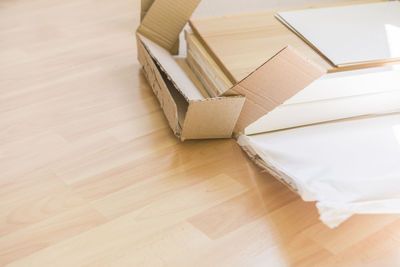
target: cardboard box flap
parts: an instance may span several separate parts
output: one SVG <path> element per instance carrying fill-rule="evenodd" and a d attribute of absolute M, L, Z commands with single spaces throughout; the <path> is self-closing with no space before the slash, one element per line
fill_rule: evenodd
<path fill-rule="evenodd" d="M 233 96 L 231 97 L 226 97 L 222 98 L 220 97 L 191 102 L 187 111 L 181 137 L 182 140 L 188 139 L 221 138 L 232 138 L 232 132 L 245 100 L 245 98 L 241 96 Z"/>
<path fill-rule="evenodd" d="M 150 40 L 145 37 L 138 34 L 138 38 L 142 41 L 150 55 L 156 61 L 158 65 L 167 76 L 168 78 L 187 101 L 200 100 L 204 99 L 204 97 L 184 71 L 179 65 L 176 61 L 174 57 L 166 50 Z"/>
<path fill-rule="evenodd" d="M 241 132 L 248 126 L 280 105 L 298 92 L 305 88 L 314 81 L 326 73 L 326 70 L 304 57 L 292 47 L 287 46 L 248 76 L 241 81 L 236 85 L 225 93 L 224 96 L 231 95 L 244 95 L 246 99 L 234 131 L 237 133 Z"/>
<path fill-rule="evenodd" d="M 141 0 L 141 21 L 142 21 L 147 12 L 151 6 L 153 4 L 154 0 Z"/>
<path fill-rule="evenodd" d="M 202 0 L 155 0 L 154 2 L 150 0 L 142 0 L 142 15 L 144 11 L 145 13 L 144 17 L 137 31 L 149 39 L 155 42 L 169 51 L 172 51 L 176 46 L 180 33 L 190 17 L 200 2 Z M 146 13 L 146 9 L 148 9 Z"/>

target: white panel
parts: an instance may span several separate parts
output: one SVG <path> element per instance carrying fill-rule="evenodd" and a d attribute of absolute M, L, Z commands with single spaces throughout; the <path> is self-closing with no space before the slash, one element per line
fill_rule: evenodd
<path fill-rule="evenodd" d="M 279 18 L 282 20 L 312 44 L 336 65 L 342 65 L 353 64 L 361 62 L 400 58 L 400 2 L 396 1 L 385 2 L 316 9 L 312 9 L 284 12 L 279 13 Z"/>
<path fill-rule="evenodd" d="M 248 135 L 323 122 L 365 115 L 388 113 L 396 111 L 400 111 L 400 70 L 393 66 L 345 72 L 333 73 L 322 77 L 295 95 L 280 106 L 247 127 L 244 132 Z"/>
<path fill-rule="evenodd" d="M 372 114 L 382 114 L 394 112 L 400 112 L 400 90 L 397 91 L 357 96 L 335 99 L 288 105 L 284 105 L 280 106 L 250 125 L 244 130 L 247 135 L 278 130 L 324 122 Z"/>

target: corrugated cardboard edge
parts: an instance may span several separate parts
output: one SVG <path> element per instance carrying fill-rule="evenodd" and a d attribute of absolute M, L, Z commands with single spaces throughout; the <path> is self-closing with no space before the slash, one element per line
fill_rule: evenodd
<path fill-rule="evenodd" d="M 206 99 L 207 100 L 191 101 L 189 104 L 188 110 L 186 114 L 185 120 L 181 137 L 182 140 L 189 139 L 200 139 L 223 138 L 231 138 L 232 136 L 233 129 L 240 114 L 243 105 L 245 101 L 245 98 L 241 96 L 233 96 L 229 97 L 221 97 Z"/>
<path fill-rule="evenodd" d="M 164 48 L 138 33 L 137 32 L 136 36 L 142 43 L 146 49 L 151 58 L 155 61 L 157 65 L 161 70 L 168 78 L 174 85 L 175 87 L 187 101 L 187 102 L 195 100 L 201 100 L 206 98 L 202 94 L 198 89 L 194 83 L 172 55 Z"/>
<path fill-rule="evenodd" d="M 169 90 L 165 81 L 161 75 L 159 70 L 143 44 L 138 37 L 137 41 L 138 53 L 138 59 L 143 67 L 144 73 L 147 80 L 149 84 L 157 98 L 171 128 L 176 136 L 180 138 L 181 132 L 181 128 L 179 124 L 178 108 L 176 102 L 172 96 Z"/>
<path fill-rule="evenodd" d="M 241 148 L 247 155 L 252 162 L 259 167 L 269 173 L 284 185 L 286 186 L 292 191 L 297 194 L 299 194 L 299 190 L 293 180 L 286 174 L 274 167 L 274 166 L 270 165 L 264 161 L 252 147 L 244 144 L 238 141 L 238 143 Z"/>
<path fill-rule="evenodd" d="M 141 22 L 145 16 L 147 13 L 147 12 L 150 8 L 154 1 L 155 0 L 141 0 Z"/>
<path fill-rule="evenodd" d="M 211 98 L 199 100 L 187 100 L 178 89 L 166 72 L 153 57 L 148 49 L 137 34 L 138 58 L 143 67 L 145 75 L 154 93 L 157 97 L 168 121 L 175 135 L 183 141 L 189 139 L 231 138 L 233 130 L 245 100 L 243 96 L 235 96 Z"/>
<path fill-rule="evenodd" d="M 143 21 L 143 19 L 147 13 L 147 12 L 150 8 L 152 4 L 153 4 L 155 0 L 141 0 L 141 17 L 140 21 Z M 171 50 L 171 53 L 174 54 L 178 54 L 179 52 L 179 37 L 178 39 L 175 43 Z"/>
<path fill-rule="evenodd" d="M 303 56 L 292 47 L 288 46 L 280 51 L 274 56 L 224 94 L 222 96 L 237 95 L 242 95 L 246 97 L 245 102 L 234 131 L 236 133 L 242 132 L 246 127 L 268 113 L 305 88 L 314 81 L 326 73 L 326 69 L 321 68 L 321 67 Z"/>
<path fill-rule="evenodd" d="M 142 21 L 137 31 L 144 36 L 173 53 L 176 54 L 178 45 L 179 35 L 190 17 L 200 2 L 202 0 L 157 0 L 153 1 L 149 0 L 142 0 L 142 10 L 141 10 L 143 17 Z"/>

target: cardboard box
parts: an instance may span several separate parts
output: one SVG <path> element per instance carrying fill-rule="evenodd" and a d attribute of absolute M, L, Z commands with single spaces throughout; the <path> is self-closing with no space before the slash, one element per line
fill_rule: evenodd
<path fill-rule="evenodd" d="M 185 93 L 179 88 L 193 88 L 193 84 L 186 74 L 171 55 L 165 53 L 165 58 L 155 56 L 149 51 L 161 50 L 161 47 L 155 46 L 150 41 L 139 35 L 138 36 L 138 54 L 139 60 L 144 69 L 144 73 L 150 85 L 158 99 L 171 128 L 176 136 L 182 140 L 191 139 L 220 138 L 230 138 L 244 101 L 243 96 L 222 97 L 204 99 L 198 94 Z M 172 75 L 167 74 L 172 72 Z"/>
<path fill-rule="evenodd" d="M 227 97 L 220 97 L 208 98 L 201 94 L 201 84 L 182 59 L 174 55 L 177 51 L 179 35 L 190 16 L 200 1 L 172 1 L 158 0 L 156 1 L 142 1 L 142 22 L 137 31 L 137 38 L 138 58 L 143 67 L 146 78 L 158 99 L 168 121 L 175 135 L 182 140 L 191 139 L 222 138 L 230 138 L 244 102 L 244 96 L 235 95 Z"/>
<path fill-rule="evenodd" d="M 192 139 L 219 138 L 229 138 L 234 133 L 240 133 L 244 128 L 281 104 L 296 93 L 324 74 L 325 70 L 303 56 L 290 47 L 286 47 L 244 79 L 236 84 L 227 92 L 220 96 L 212 98 L 205 97 L 201 92 L 200 83 L 189 67 L 176 56 L 180 32 L 181 32 L 200 0 L 180 0 L 176 1 L 166 0 L 142 1 L 142 21 L 137 31 L 138 51 L 138 58 L 144 69 L 145 75 L 158 99 L 172 129 L 181 140 Z"/>
<path fill-rule="evenodd" d="M 245 129 L 262 117 L 270 117 L 274 110 L 328 72 L 329 70 L 290 46 L 284 47 L 222 95 L 211 98 L 206 96 L 200 82 L 184 60 L 176 56 L 179 35 L 200 0 L 154 0 L 144 0 L 142 5 L 143 19 L 137 33 L 139 62 L 143 65 L 145 74 L 154 92 L 158 98 L 173 131 L 182 140 L 208 138 L 228 138 L 234 133 L 238 138 L 238 143 L 256 164 L 265 169 L 296 192 L 306 201 L 315 201 L 322 221 L 330 227 L 334 228 L 354 214 L 387 213 L 400 213 L 400 195 L 398 179 L 400 171 L 398 160 L 400 153 L 398 146 L 400 138 L 400 113 L 368 116 L 349 119 L 340 118 L 337 122 L 321 123 L 277 131 L 246 135 Z M 399 109 L 400 92 L 393 101 Z M 376 105 L 375 97 L 368 103 Z"/>

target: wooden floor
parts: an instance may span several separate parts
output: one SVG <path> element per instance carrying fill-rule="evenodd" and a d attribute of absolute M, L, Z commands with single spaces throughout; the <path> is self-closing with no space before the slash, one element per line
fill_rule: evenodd
<path fill-rule="evenodd" d="M 400 217 L 393 215 L 355 216 L 335 230 L 330 230 L 319 222 L 315 204 L 304 202 L 273 178 L 253 165 L 240 150 L 234 140 L 194 141 L 179 143 L 169 129 L 157 102 L 144 78 L 137 60 L 133 33 L 139 18 L 139 0 L 0 0 L 0 265 L 23 266 L 279 266 L 400 266 Z"/>

